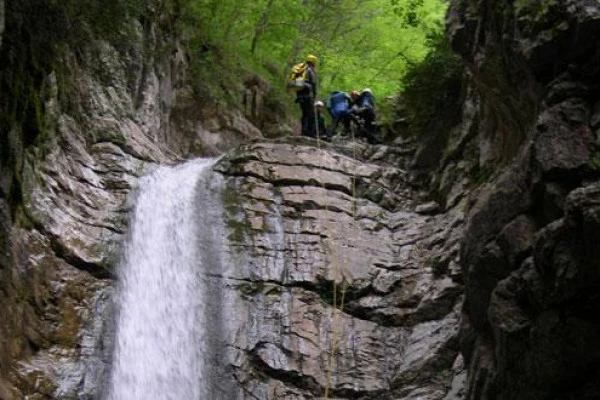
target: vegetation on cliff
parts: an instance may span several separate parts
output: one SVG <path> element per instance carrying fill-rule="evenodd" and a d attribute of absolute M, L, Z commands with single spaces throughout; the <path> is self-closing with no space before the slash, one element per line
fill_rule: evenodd
<path fill-rule="evenodd" d="M 97 37 L 115 42 L 122 41 L 126 34 L 123 30 L 124 24 L 130 17 L 143 18 L 144 10 L 141 2 L 113 0 L 98 2 L 94 0 L 70 0 L 58 2 L 43 0 L 26 1 L 17 0 L 6 3 L 6 28 L 0 53 L 0 144 L 0 158 L 4 163 L 9 157 L 9 131 L 17 126 L 23 126 L 23 131 L 21 140 L 25 146 L 32 143 L 43 129 L 42 122 L 43 106 L 41 96 L 45 80 L 51 72 L 56 73 L 61 81 L 66 82 L 69 78 L 60 74 L 65 71 L 60 61 L 60 55 L 65 48 L 69 47 L 76 51 Z M 60 91 L 57 95 L 64 98 L 69 96 L 66 91 Z"/>
<path fill-rule="evenodd" d="M 410 134 L 420 135 L 436 123 L 448 120 L 447 114 L 450 113 L 456 116 L 461 106 L 459 99 L 460 95 L 464 64 L 461 58 L 451 50 L 448 40 L 443 30 L 429 32 L 427 43 L 431 50 L 421 62 L 413 64 L 409 67 L 404 77 L 404 89 L 400 98 L 400 108 L 404 111 L 409 122 Z"/>
<path fill-rule="evenodd" d="M 196 91 L 203 98 L 218 98 L 232 105 L 239 101 L 242 82 L 256 74 L 270 83 L 269 99 L 272 103 L 270 110 L 296 110 L 290 97 L 284 93 L 284 80 L 290 66 L 304 58 L 309 52 L 319 57 L 319 97 L 325 98 L 333 90 L 350 91 L 370 87 L 380 100 L 395 95 L 405 88 L 407 74 L 415 75 L 431 71 L 419 67 L 437 44 L 427 38 L 444 36 L 443 18 L 448 4 L 442 0 L 346 0 L 333 2 L 317 1 L 287 1 L 265 0 L 249 3 L 236 0 L 187 1 L 182 8 L 179 26 L 189 40 L 191 58 L 196 78 Z M 392 109 L 381 107 L 382 120 L 391 121 Z"/>
<path fill-rule="evenodd" d="M 426 37 L 429 31 L 442 29 L 440 22 L 443 18 L 446 6 L 442 0 L 411 0 L 407 1 L 389 0 L 348 0 L 332 2 L 318 1 L 285 1 L 263 0 L 250 3 L 237 0 L 187 1 L 182 11 L 182 24 L 194 39 L 198 61 L 225 63 L 229 71 L 238 66 L 270 76 L 274 84 L 283 86 L 283 79 L 290 65 L 301 60 L 309 52 L 318 56 L 320 60 L 319 71 L 322 94 L 335 90 L 352 90 L 368 86 L 381 96 L 386 96 L 397 92 L 401 86 L 401 78 L 409 65 L 419 62 L 427 53 L 429 49 Z"/>

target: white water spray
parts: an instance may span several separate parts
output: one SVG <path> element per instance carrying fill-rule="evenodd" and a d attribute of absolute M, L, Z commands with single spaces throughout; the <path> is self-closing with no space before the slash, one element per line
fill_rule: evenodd
<path fill-rule="evenodd" d="M 194 200 L 196 184 L 203 173 L 207 174 L 214 160 L 205 159 L 187 163 L 177 167 L 161 167 L 152 174 L 141 179 L 139 192 L 131 225 L 131 234 L 126 249 L 120 277 L 121 287 L 119 301 L 120 305 L 116 328 L 116 344 L 108 398 L 114 400 L 205 399 L 207 394 L 202 382 L 207 374 L 202 355 L 202 346 L 206 339 L 201 319 L 204 314 L 199 275 L 199 260 L 196 248 L 196 230 L 207 227 L 198 227 L 194 215 Z"/>

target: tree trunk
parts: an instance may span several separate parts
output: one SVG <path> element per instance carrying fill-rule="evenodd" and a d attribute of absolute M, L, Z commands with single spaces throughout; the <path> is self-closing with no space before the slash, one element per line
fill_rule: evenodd
<path fill-rule="evenodd" d="M 254 57 L 259 40 L 267 26 L 269 17 L 269 12 L 275 0 L 269 0 L 262 13 L 257 23 L 251 45 L 251 53 Z"/>

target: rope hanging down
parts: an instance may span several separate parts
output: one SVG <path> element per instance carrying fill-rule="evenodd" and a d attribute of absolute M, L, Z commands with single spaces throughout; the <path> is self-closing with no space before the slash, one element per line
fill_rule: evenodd
<path fill-rule="evenodd" d="M 332 311 L 331 324 L 332 330 L 331 334 L 330 349 L 328 356 L 328 362 L 326 383 L 324 395 L 325 400 L 329 399 L 334 364 L 339 343 L 339 333 L 338 329 L 340 315 L 343 311 L 347 284 L 345 277 L 343 265 L 341 269 L 337 259 L 337 252 L 332 248 L 335 240 L 332 230 L 330 226 L 331 220 L 327 217 L 326 226 L 327 237 L 332 239 L 331 254 L 334 273 L 332 281 Z M 354 163 L 351 183 L 352 199 L 352 221 L 356 221 L 357 217 L 356 186 L 356 145 L 354 132 L 350 132 L 353 146 L 353 159 Z M 322 151 L 317 118 L 315 109 L 317 145 L 319 153 Z M 337 276 L 341 276 L 341 295 L 339 309 L 337 304 L 338 290 L 336 280 Z M 329 215 L 329 205 L 328 196 L 325 194 L 325 214 Z M 321 186 L 325 192 L 325 186 L 321 180 Z M 324 169 L 323 165 L 319 166 Z M 329 232 L 332 232 L 330 237 Z"/>

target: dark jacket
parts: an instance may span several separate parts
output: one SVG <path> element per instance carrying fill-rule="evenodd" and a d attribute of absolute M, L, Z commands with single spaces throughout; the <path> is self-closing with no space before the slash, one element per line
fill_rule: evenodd
<path fill-rule="evenodd" d="M 362 108 L 368 108 L 374 110 L 375 108 L 375 99 L 372 93 L 367 91 L 361 93 L 356 102 L 357 107 Z"/>

